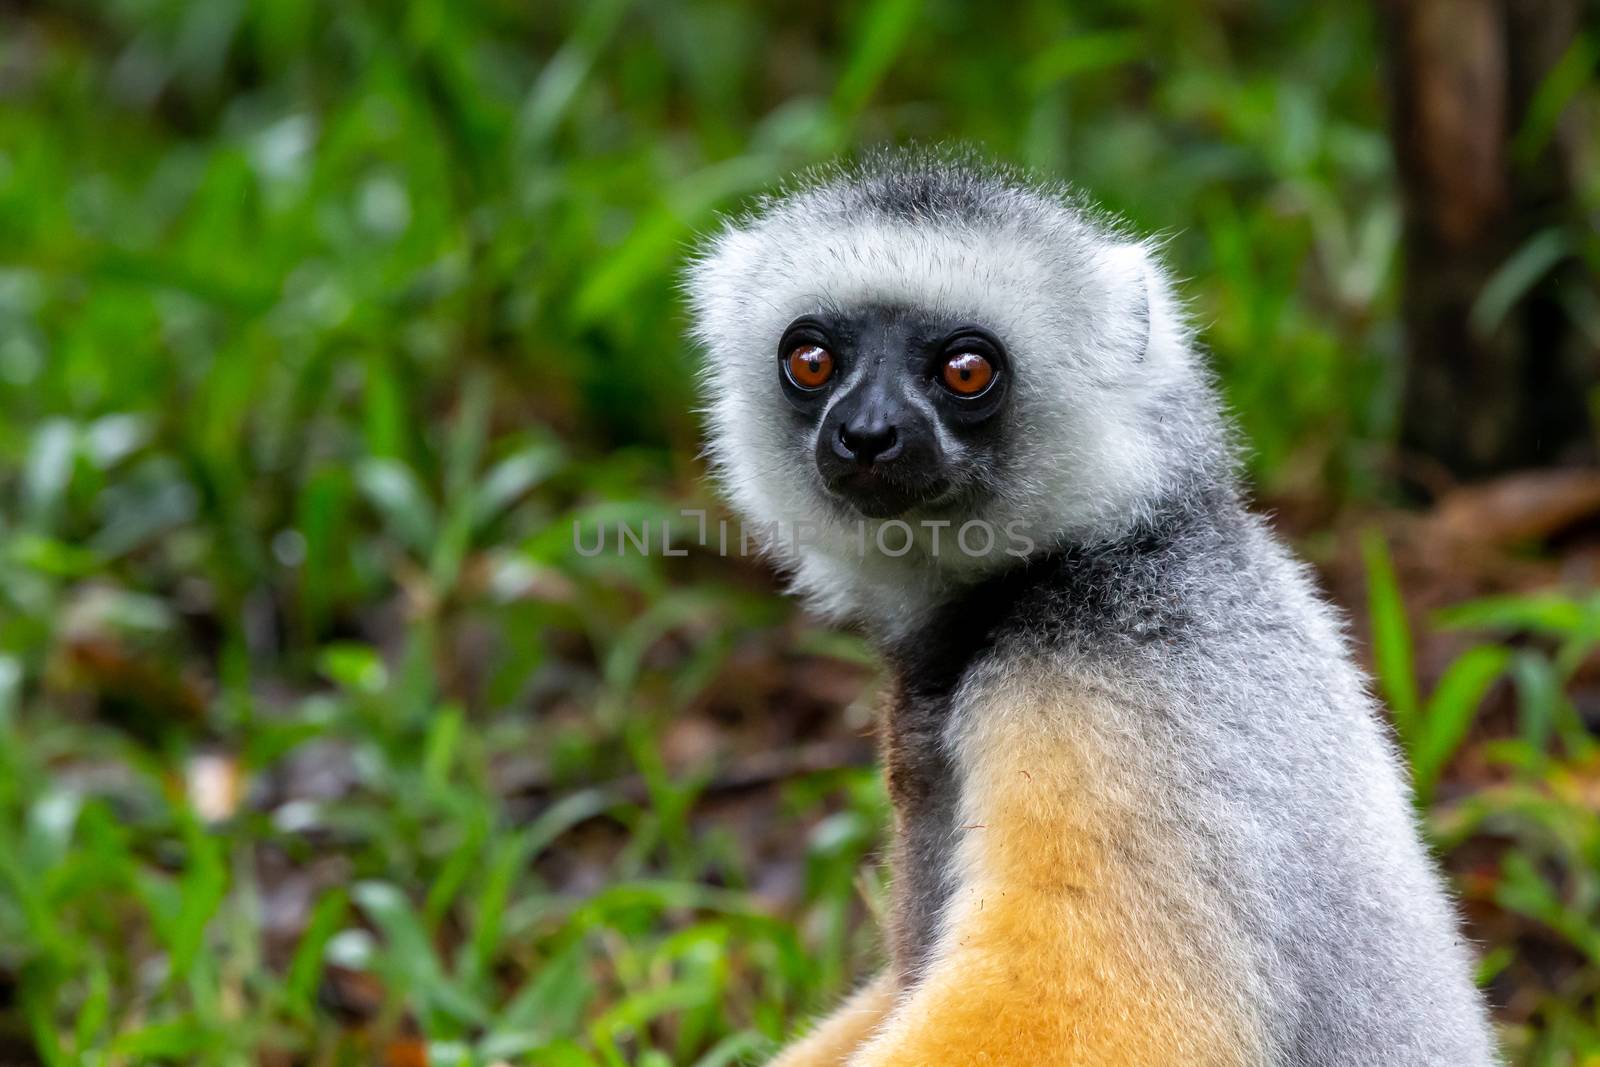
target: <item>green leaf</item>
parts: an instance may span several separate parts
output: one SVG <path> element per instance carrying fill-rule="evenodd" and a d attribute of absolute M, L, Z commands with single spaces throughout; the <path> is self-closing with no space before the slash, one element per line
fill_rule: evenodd
<path fill-rule="evenodd" d="M 428 889 L 423 908 L 423 922 L 430 935 L 436 934 L 443 919 L 467 882 L 481 868 L 485 839 L 488 835 L 487 815 L 479 809 L 465 819 L 465 832 L 459 845 L 449 856 Z M 464 983 L 471 985 L 477 976 L 466 974 L 462 976 Z"/>
<path fill-rule="evenodd" d="M 5 554 L 16 564 L 53 577 L 74 578 L 92 574 L 104 565 L 102 557 L 96 552 L 46 536 L 23 533 L 16 536 L 5 543 Z"/>
<path fill-rule="evenodd" d="M 537 1051 L 531 1061 L 537 1067 L 601 1067 L 602 1062 L 585 1051 L 573 1041 L 565 1040 L 556 1042 Z"/>
<path fill-rule="evenodd" d="M 213 1052 L 225 1038 L 209 1027 L 192 1018 L 180 1018 L 169 1021 L 155 1023 L 122 1033 L 112 1044 L 113 1053 L 117 1056 L 139 1062 L 154 1060 L 175 1060 L 181 1062 L 195 1062 L 203 1054 Z"/>
<path fill-rule="evenodd" d="M 54 1011 L 55 1003 L 59 996 L 59 981 L 54 968 L 39 960 L 23 968 L 20 982 L 21 1006 L 33 1039 L 33 1052 L 50 1067 L 68 1067 L 73 1061 L 62 1046 L 62 1036 Z"/>
<path fill-rule="evenodd" d="M 318 667 L 322 674 L 337 684 L 353 692 L 375 695 L 384 691 L 388 683 L 388 670 L 377 650 L 365 645 L 348 642 L 340 642 L 325 646 L 318 658 Z"/>
<path fill-rule="evenodd" d="M 1532 164 L 1551 139 L 1566 108 L 1584 88 L 1592 85 L 1596 66 L 1600 59 L 1600 49 L 1594 37 L 1586 33 L 1578 33 L 1560 58 L 1544 77 L 1528 105 L 1512 146 L 1513 155 L 1522 166 Z"/>
<path fill-rule="evenodd" d="M 533 979 L 515 994 L 479 1050 L 486 1056 L 509 1058 L 538 1047 L 558 1035 L 572 1032 L 580 1026 L 584 1013 L 595 993 L 595 984 L 586 972 L 586 945 L 581 941 L 575 941 L 553 957 L 542 961 L 535 970 Z"/>
<path fill-rule="evenodd" d="M 695 1007 L 704 1001 L 706 990 L 702 984 L 694 981 L 678 981 L 663 986 L 644 989 L 627 996 L 601 1014 L 588 1028 L 600 1047 L 612 1046 L 622 1037 L 636 1033 L 647 1023 L 665 1014 Z"/>
<path fill-rule="evenodd" d="M 22 491 L 25 514 L 38 529 L 47 530 L 51 528 L 71 480 L 77 448 L 77 428 L 69 419 L 53 418 L 41 422 L 33 433 L 22 477 Z"/>
<path fill-rule="evenodd" d="M 583 6 L 582 21 L 560 50 L 546 62 L 522 106 L 518 121 L 517 137 L 523 151 L 536 151 L 546 145 L 572 106 L 600 53 L 613 34 L 623 15 L 631 5 L 630 0 L 596 0 Z"/>
<path fill-rule="evenodd" d="M 84 1052 L 95 1045 L 110 1021 L 112 1001 L 111 982 L 106 960 L 99 958 L 88 961 L 87 992 L 80 1007 L 73 1027 L 74 1045 L 81 1059 L 86 1059 Z"/>
<path fill-rule="evenodd" d="M 866 9 L 854 33 L 849 57 L 835 87 L 833 98 L 835 113 L 844 117 L 854 116 L 864 107 L 903 49 L 922 10 L 922 0 L 875 0 Z"/>
<path fill-rule="evenodd" d="M 1465 653 L 1453 662 L 1440 679 L 1413 731 L 1411 759 L 1417 798 L 1420 804 L 1429 803 L 1441 772 L 1467 734 L 1485 694 L 1506 669 L 1511 659 L 1509 650 L 1496 646 L 1478 646 Z"/>
<path fill-rule="evenodd" d="M 357 883 L 352 892 L 353 899 L 362 910 L 383 932 L 386 951 L 385 977 L 397 989 L 408 993 L 430 1014 L 424 1026 L 455 1025 L 484 1026 L 490 1019 L 488 1008 L 445 975 L 427 934 L 421 917 L 404 892 L 392 884 L 378 881 Z"/>
<path fill-rule="evenodd" d="M 1556 591 L 1483 598 L 1452 606 L 1436 613 L 1436 624 L 1445 629 L 1496 629 L 1508 632 L 1531 631 L 1560 637 L 1590 635 L 1600 636 L 1600 595 L 1592 595 L 1586 602 Z"/>
<path fill-rule="evenodd" d="M 457 704 L 440 709 L 429 725 L 427 737 L 424 745 L 423 768 L 423 783 L 428 792 L 433 795 L 441 794 L 445 790 L 463 728 L 464 718 L 463 710 Z"/>
<path fill-rule="evenodd" d="M 1542 655 L 1529 651 L 1519 651 L 1512 660 L 1511 668 L 1518 695 L 1518 721 L 1520 738 L 1541 761 L 1548 755 L 1549 743 L 1557 722 L 1562 697 L 1561 682 L 1554 665 Z"/>
<path fill-rule="evenodd" d="M 438 524 L 435 509 L 417 478 L 410 468 L 397 460 L 374 458 L 362 462 L 356 469 L 356 484 L 368 501 L 383 518 L 394 536 L 419 559 L 426 559 L 433 544 Z"/>
<path fill-rule="evenodd" d="M 1413 748 L 1413 736 L 1419 705 L 1409 624 L 1387 547 L 1378 531 L 1372 530 L 1362 535 L 1362 552 L 1366 567 L 1373 652 L 1380 688 L 1393 714 L 1398 734 L 1408 751 Z"/>
<path fill-rule="evenodd" d="M 414 436 L 414 425 L 407 415 L 404 391 L 394 364 L 383 354 L 373 352 L 365 361 L 364 417 L 364 437 L 368 454 L 375 458 L 401 461 L 407 453 L 406 443 Z"/>
<path fill-rule="evenodd" d="M 1469 322 L 1475 334 L 1486 339 L 1496 332 L 1514 307 L 1559 263 L 1572 252 L 1571 241 L 1566 231 L 1552 227 L 1535 234 L 1509 257 L 1483 285 L 1469 313 Z"/>
<path fill-rule="evenodd" d="M 315 998 L 322 976 L 327 945 L 342 925 L 348 912 L 348 895 L 341 889 L 336 888 L 326 893 L 318 902 L 310 917 L 290 964 L 285 984 L 286 1007 L 292 1015 L 303 1020 L 312 1019 L 315 1008 Z"/>
<path fill-rule="evenodd" d="M 1147 54 L 1149 50 L 1139 30 L 1119 30 L 1070 34 L 1036 54 L 1027 66 L 1027 80 L 1036 92 L 1077 75 L 1123 65 Z"/>
<path fill-rule="evenodd" d="M 730 1067 L 734 1065 L 754 1061 L 758 1053 L 771 1051 L 772 1041 L 759 1032 L 751 1030 L 741 1030 L 725 1037 L 694 1062 L 694 1067 Z"/>
<path fill-rule="evenodd" d="M 519 450 L 493 466 L 480 481 L 475 494 L 473 513 L 473 528 L 481 529 L 528 492 L 560 469 L 564 462 L 563 450 L 553 444 L 539 444 Z"/>

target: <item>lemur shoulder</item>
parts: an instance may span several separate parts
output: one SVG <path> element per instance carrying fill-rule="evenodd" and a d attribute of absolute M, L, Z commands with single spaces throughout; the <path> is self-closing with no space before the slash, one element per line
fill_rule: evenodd
<path fill-rule="evenodd" d="M 1149 245 L 1130 239 L 1057 188 L 957 157 L 893 154 L 807 179 L 719 231 L 688 278 L 697 336 L 705 349 L 711 459 L 736 510 L 761 524 L 807 524 L 808 538 L 775 535 L 769 548 L 815 610 L 864 628 L 892 668 L 882 747 L 896 818 L 889 967 L 775 1062 L 783 1067 L 929 1064 L 1477 1066 L 1496 1062 L 1489 1023 L 1449 898 L 1420 838 L 1400 763 L 1331 611 L 1306 573 L 1242 499 L 1229 427 L 1170 284 Z"/>

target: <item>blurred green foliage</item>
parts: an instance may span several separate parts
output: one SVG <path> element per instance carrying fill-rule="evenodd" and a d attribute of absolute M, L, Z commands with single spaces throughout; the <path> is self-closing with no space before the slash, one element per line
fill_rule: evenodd
<path fill-rule="evenodd" d="M 723 685 L 741 656 L 859 673 L 860 648 L 809 628 L 748 565 L 574 554 L 573 519 L 665 520 L 706 498 L 697 478 L 693 370 L 674 280 L 697 231 L 790 171 L 878 141 L 962 139 L 1080 187 L 1166 244 L 1246 436 L 1256 482 L 1274 493 L 1366 494 L 1383 482 L 1399 367 L 1393 279 L 1399 220 L 1383 129 L 1375 28 L 1365 5 L 1105 0 L 1080 4 L 881 0 L 829 9 L 719 2 L 84 0 L 0 6 L 0 1060 L 57 1063 L 376 1063 L 414 1036 L 436 1063 L 740 1063 L 869 969 L 874 952 L 858 870 L 881 838 L 885 802 L 870 770 L 827 770 L 787 780 L 767 817 L 808 841 L 795 893 L 773 891 L 744 838 L 693 817 L 712 774 L 666 763 L 678 715 L 714 702 L 739 728 L 782 732 L 760 688 Z M 1549 758 L 1572 660 L 1491 646 L 1422 702 L 1402 644 L 1381 656 L 1429 795 L 1491 678 L 1510 671 L 1524 700 L 1521 766 Z M 1566 895 L 1533 873 L 1546 852 L 1518 853 L 1502 900 L 1592 954 L 1600 836 L 1547 815 L 1548 795 L 1534 784 L 1456 820 L 1523 819 L 1578 882 Z M 1524 1044 L 1554 1064 L 1573 1047 L 1596 1048 L 1593 977 L 1518 1016 L 1551 1028 Z M 350 1026 L 323 964 L 379 981 L 375 1005 Z M 196 799 L 217 759 L 245 802 L 209 817 Z M 571 838 L 598 818 L 611 832 L 592 862 Z"/>

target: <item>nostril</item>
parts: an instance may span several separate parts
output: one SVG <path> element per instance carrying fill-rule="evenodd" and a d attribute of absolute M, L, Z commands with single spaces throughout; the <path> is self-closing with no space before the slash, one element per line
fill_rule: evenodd
<path fill-rule="evenodd" d="M 844 451 L 859 463 L 870 464 L 893 449 L 898 439 L 897 430 L 891 425 L 863 427 L 842 426 L 839 431 L 839 439 Z"/>

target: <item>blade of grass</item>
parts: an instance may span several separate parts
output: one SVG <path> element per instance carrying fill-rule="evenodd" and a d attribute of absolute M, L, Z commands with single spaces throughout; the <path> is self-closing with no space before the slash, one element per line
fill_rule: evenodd
<path fill-rule="evenodd" d="M 1477 646 L 1457 658 L 1442 675 L 1413 731 L 1412 766 L 1415 792 L 1419 805 L 1431 802 L 1433 791 L 1444 768 L 1466 735 L 1489 688 L 1505 671 L 1511 660 L 1511 651 L 1497 646 Z"/>
<path fill-rule="evenodd" d="M 1407 751 L 1414 749 L 1415 726 L 1419 707 L 1418 689 L 1415 675 L 1410 628 L 1387 546 L 1378 531 L 1368 530 L 1362 537 L 1362 552 L 1366 567 L 1373 656 L 1381 691 L 1392 712 L 1397 732 Z"/>
<path fill-rule="evenodd" d="M 328 943 L 343 925 L 349 910 L 349 897 L 341 887 L 327 892 L 314 908 L 290 963 L 284 987 L 286 1007 L 291 1016 L 307 1022 L 314 1018 L 316 993 L 323 973 L 324 957 Z"/>

